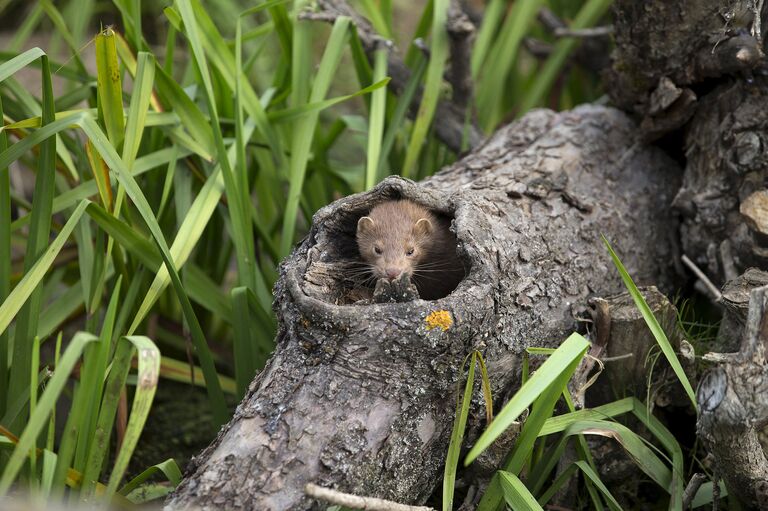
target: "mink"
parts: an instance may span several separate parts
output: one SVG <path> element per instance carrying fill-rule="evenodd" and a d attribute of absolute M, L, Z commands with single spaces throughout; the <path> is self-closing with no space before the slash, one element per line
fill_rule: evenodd
<path fill-rule="evenodd" d="M 464 268 L 456 253 L 457 242 L 455 236 L 450 230 L 450 221 L 409 200 L 393 200 L 378 204 L 368 214 L 358 220 L 356 237 L 360 255 L 374 279 L 398 280 L 405 274 L 415 284 L 421 299 L 432 300 L 446 296 L 453 291 L 464 276 Z"/>

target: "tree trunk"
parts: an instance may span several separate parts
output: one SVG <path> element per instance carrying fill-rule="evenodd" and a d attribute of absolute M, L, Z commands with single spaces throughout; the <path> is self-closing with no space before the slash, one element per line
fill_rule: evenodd
<path fill-rule="evenodd" d="M 474 349 L 483 350 L 496 396 L 512 391 L 519 382 L 519 357 L 527 346 L 557 346 L 586 317 L 587 297 L 618 292 L 623 286 L 599 238 L 602 233 L 611 241 L 637 283 L 671 287 L 675 224 L 669 220 L 669 205 L 679 185 L 679 168 L 660 149 L 636 146 L 637 126 L 619 110 L 587 105 L 568 112 L 535 111 L 498 132 L 466 158 L 419 184 L 390 177 L 371 191 L 342 199 L 316 212 L 309 235 L 283 264 L 276 290 L 275 309 L 279 323 L 276 352 L 214 443 L 203 452 L 168 502 L 171 508 L 236 509 L 323 509 L 303 495 L 307 483 L 408 503 L 423 503 L 440 479 L 454 416 L 456 386 L 464 357 Z M 407 197 L 451 218 L 466 276 L 453 293 L 441 300 L 367 305 L 351 303 L 354 284 L 347 269 L 358 257 L 354 241 L 356 223 L 377 201 Z"/>

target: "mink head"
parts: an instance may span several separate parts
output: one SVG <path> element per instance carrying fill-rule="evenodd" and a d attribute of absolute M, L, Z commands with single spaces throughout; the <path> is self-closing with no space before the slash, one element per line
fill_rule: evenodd
<path fill-rule="evenodd" d="M 426 209 L 410 201 L 402 200 L 381 203 L 372 209 L 368 216 L 364 216 L 358 221 L 356 239 L 362 259 L 371 266 L 371 271 L 375 278 L 399 279 L 403 273 L 412 277 L 415 268 L 427 256 L 433 231 L 435 227 L 435 217 Z"/>

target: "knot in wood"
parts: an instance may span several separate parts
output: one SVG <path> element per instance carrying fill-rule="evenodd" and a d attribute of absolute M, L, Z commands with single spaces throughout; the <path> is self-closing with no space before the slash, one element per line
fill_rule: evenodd
<path fill-rule="evenodd" d="M 725 397 L 728 385 L 726 374 L 722 368 L 716 368 L 707 373 L 701 382 L 697 392 L 697 400 L 703 413 L 710 413 L 716 410 Z"/>

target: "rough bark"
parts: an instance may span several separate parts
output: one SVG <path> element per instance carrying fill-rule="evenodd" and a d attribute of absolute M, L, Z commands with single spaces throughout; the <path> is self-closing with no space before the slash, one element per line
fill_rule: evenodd
<path fill-rule="evenodd" d="M 645 321 L 629 293 L 622 293 L 593 300 L 596 312 L 593 316 L 596 330 L 590 352 L 601 345 L 601 340 L 605 339 L 605 344 L 599 352 L 590 354 L 596 358 L 605 359 L 605 368 L 595 384 L 589 388 L 587 403 L 591 408 L 629 395 L 644 396 L 649 384 L 648 377 L 649 369 L 648 354 L 657 344 Z M 677 351 L 681 341 L 677 321 L 677 310 L 661 292 L 652 286 L 641 291 L 652 312 L 659 322 L 670 341 Z M 663 366 L 658 366 L 654 372 L 655 382 L 660 379 Z M 582 386 L 587 382 L 585 373 L 581 383 L 575 377 L 574 385 Z M 608 331 L 601 332 L 601 328 Z"/>
<path fill-rule="evenodd" d="M 391 177 L 369 192 L 344 198 L 316 212 L 309 235 L 283 264 L 276 288 L 275 309 L 279 323 L 276 352 L 215 442 L 200 456 L 168 503 L 172 508 L 199 507 L 206 509 L 322 509 L 302 492 L 306 483 L 407 503 L 423 503 L 440 478 L 453 420 L 456 385 L 463 359 L 472 349 L 482 349 L 498 396 L 513 390 L 519 377 L 518 357 L 529 346 L 555 346 L 579 326 L 589 296 L 616 293 L 623 287 L 599 238 L 606 234 L 638 283 L 668 287 L 672 281 L 671 263 L 674 228 L 667 210 L 680 181 L 676 164 L 657 149 L 635 147 L 637 126 L 620 111 L 587 105 L 565 113 L 537 110 L 501 130 L 469 156 L 420 184 Z M 410 198 L 452 218 L 467 276 L 450 295 L 440 300 L 368 305 L 352 304 L 355 284 L 347 275 L 348 264 L 358 258 L 354 241 L 356 222 L 377 202 L 396 197 Z"/>
<path fill-rule="evenodd" d="M 684 136 L 684 147 L 673 148 L 686 162 L 683 184 L 674 202 L 675 208 L 682 218 L 681 239 L 683 251 L 718 284 L 730 280 L 750 266 L 764 266 L 768 261 L 768 238 L 759 214 L 766 209 L 760 191 L 764 187 L 768 158 L 768 131 L 766 63 L 760 20 L 768 14 L 768 4 L 751 0 L 694 0 L 643 2 L 621 0 L 616 2 L 615 15 L 616 50 L 613 56 L 609 93 L 616 104 L 642 118 L 641 140 L 652 140 L 673 132 L 672 144 L 680 145 L 679 135 Z M 762 4 L 762 16 L 754 15 Z"/>
<path fill-rule="evenodd" d="M 750 508 L 763 509 L 768 499 L 768 461 L 760 441 L 760 432 L 768 422 L 768 364 L 766 349 L 768 338 L 768 287 L 751 288 L 748 312 L 741 347 L 737 353 L 723 354 L 707 354 L 705 358 L 718 364 L 702 380 L 697 392 L 700 414 L 697 426 L 699 435 L 712 455 L 717 473 L 723 477 L 730 492 Z M 730 287 L 734 296 L 750 290 L 750 280 L 742 279 Z M 738 309 L 733 309 L 733 316 L 740 316 Z M 761 272 L 763 281 L 768 276 Z"/>

